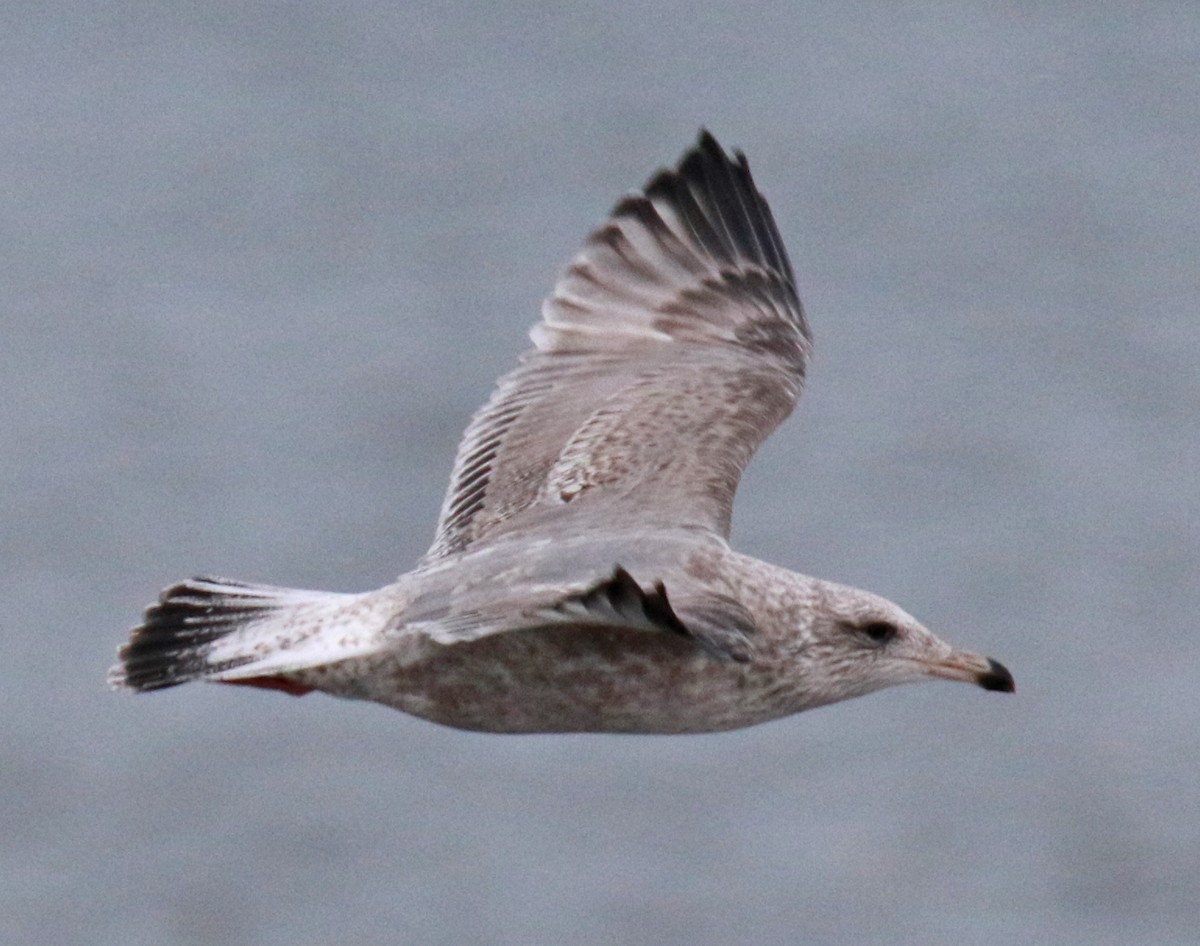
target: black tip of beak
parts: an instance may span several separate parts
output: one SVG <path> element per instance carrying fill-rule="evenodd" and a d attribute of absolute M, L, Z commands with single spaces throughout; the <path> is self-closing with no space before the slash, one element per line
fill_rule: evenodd
<path fill-rule="evenodd" d="M 1015 692 L 1015 681 L 1009 670 L 994 659 L 988 658 L 988 670 L 978 676 L 978 684 L 986 690 L 1012 693 Z"/>

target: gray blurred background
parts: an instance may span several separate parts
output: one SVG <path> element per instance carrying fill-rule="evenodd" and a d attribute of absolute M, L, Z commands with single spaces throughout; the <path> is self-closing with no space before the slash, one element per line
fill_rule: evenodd
<path fill-rule="evenodd" d="M 444 3 L 81 3 L 7 4 L 0 18 L 0 235 L 0 468 L 3 474 L 0 696 L 0 942 L 47 944 L 664 944 L 927 943 L 1194 944 L 1200 919 L 1200 693 L 1198 681 L 1200 247 L 1200 8 L 1194 4 L 874 3 Z M 947 638 L 1003 659 L 1019 681 L 1015 698 L 949 685 L 902 688 L 738 733 L 697 737 L 494 737 L 450 731 L 376 706 L 199 685 L 141 699 L 108 693 L 103 677 L 117 646 L 162 585 L 197 572 L 344 591 L 374 588 L 410 566 L 428 544 L 458 435 L 496 376 L 511 367 L 557 271 L 617 198 L 678 157 L 702 124 L 748 155 L 790 248 L 819 347 L 802 407 L 761 453 L 742 485 L 733 539 L 745 552 L 890 595 Z"/>

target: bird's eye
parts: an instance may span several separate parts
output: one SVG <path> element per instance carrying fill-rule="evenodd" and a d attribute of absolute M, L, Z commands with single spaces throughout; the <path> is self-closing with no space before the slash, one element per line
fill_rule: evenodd
<path fill-rule="evenodd" d="M 885 644 L 894 638 L 898 633 L 898 629 L 894 624 L 884 621 L 874 621 L 863 625 L 858 629 L 874 643 L 879 644 Z"/>

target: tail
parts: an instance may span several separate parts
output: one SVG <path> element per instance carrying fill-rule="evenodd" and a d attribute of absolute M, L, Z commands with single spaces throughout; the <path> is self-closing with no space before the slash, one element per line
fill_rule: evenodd
<path fill-rule="evenodd" d="M 132 631 L 129 641 L 117 652 L 120 662 L 109 671 L 109 683 L 116 689 L 146 692 L 201 679 L 261 686 L 301 694 L 312 689 L 280 675 L 365 653 L 367 635 L 338 634 L 336 643 L 321 633 L 324 628 L 344 623 L 353 613 L 346 607 L 363 596 L 254 585 L 218 578 L 194 578 L 168 588 L 145 613 L 142 624 Z"/>

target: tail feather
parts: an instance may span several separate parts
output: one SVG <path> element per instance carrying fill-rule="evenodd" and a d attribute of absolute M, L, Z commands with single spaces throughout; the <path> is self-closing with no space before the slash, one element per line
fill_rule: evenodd
<path fill-rule="evenodd" d="M 165 688 L 198 679 L 212 679 L 250 664 L 262 664 L 281 649 L 290 649 L 320 630 L 319 613 L 300 621 L 297 606 L 309 604 L 339 605 L 353 596 L 249 584 L 225 579 L 201 577 L 184 581 L 163 591 L 157 603 L 146 609 L 142 623 L 132 631 L 129 641 L 118 652 L 120 663 L 111 669 L 108 682 L 115 688 L 143 692 Z"/>

